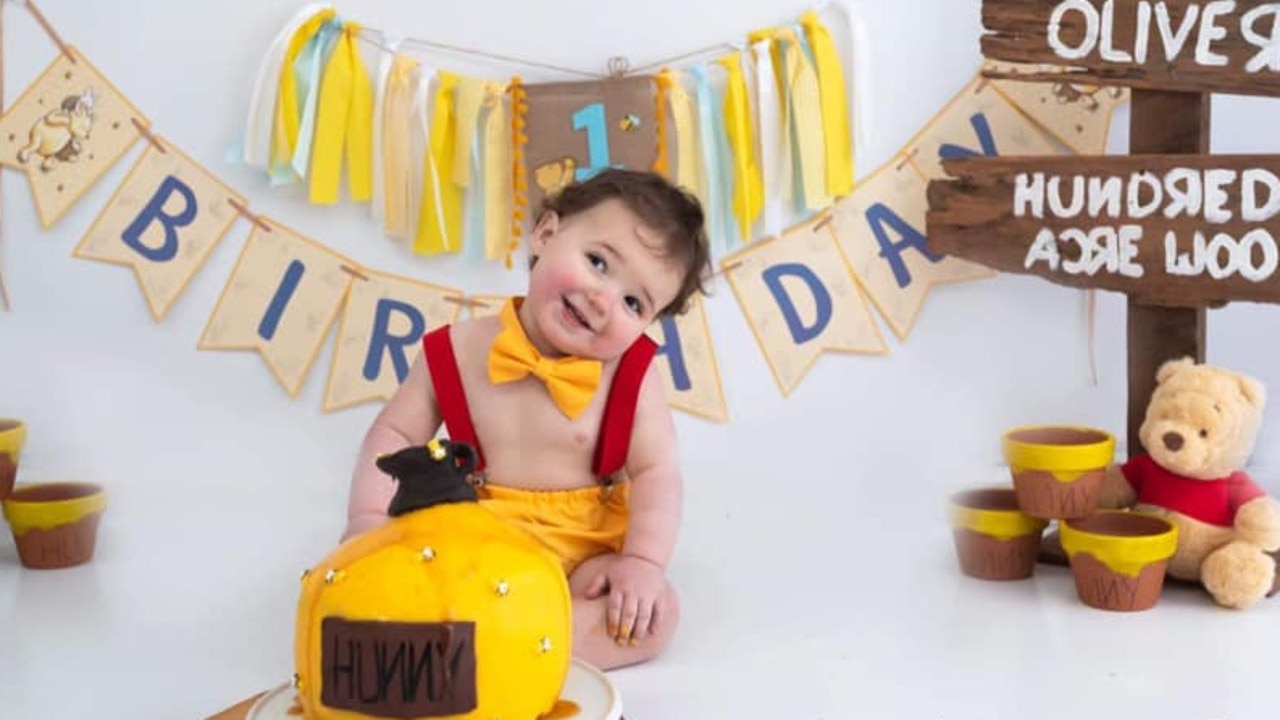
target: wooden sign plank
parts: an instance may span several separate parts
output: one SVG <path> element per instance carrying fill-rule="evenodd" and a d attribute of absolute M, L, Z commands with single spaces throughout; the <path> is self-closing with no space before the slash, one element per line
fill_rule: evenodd
<path fill-rule="evenodd" d="M 931 181 L 928 190 L 927 236 L 932 250 L 984 264 L 1001 271 L 1037 275 L 1058 284 L 1123 291 L 1136 303 L 1176 307 L 1218 305 L 1231 301 L 1280 302 L 1280 247 L 1280 156 L 1228 155 L 1132 155 L 1128 156 L 956 158 L 943 161 L 943 170 L 956 179 Z"/>
<path fill-rule="evenodd" d="M 987 77 L 1115 85 L 1144 89 L 1280 96 L 1280 4 L 1243 0 L 983 0 L 982 22 L 987 33 L 981 39 L 981 52 L 986 58 L 1017 63 L 1044 64 L 1068 68 L 1064 73 L 1048 67 L 1038 72 L 983 71 Z"/>

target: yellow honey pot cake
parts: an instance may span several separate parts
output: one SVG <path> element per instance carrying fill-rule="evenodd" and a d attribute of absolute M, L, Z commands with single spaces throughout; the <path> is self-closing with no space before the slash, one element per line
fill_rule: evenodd
<path fill-rule="evenodd" d="M 474 469 L 474 452 L 467 444 L 434 441 L 379 458 L 378 466 L 399 482 L 387 524 L 346 541 L 304 575 L 297 614 L 295 649 L 297 699 L 305 720 L 367 720 L 371 718 L 431 718 L 531 720 L 553 713 L 570 667 L 571 597 L 560 563 L 534 538 L 504 522 L 475 502 L 476 493 L 465 477 Z"/>

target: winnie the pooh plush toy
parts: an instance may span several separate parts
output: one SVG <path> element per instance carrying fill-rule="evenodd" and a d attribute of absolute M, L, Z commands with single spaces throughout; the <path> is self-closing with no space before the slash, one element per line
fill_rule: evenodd
<path fill-rule="evenodd" d="M 1276 589 L 1276 551 L 1280 549 L 1280 506 L 1242 470 L 1252 452 L 1263 414 L 1266 390 L 1258 381 L 1240 373 L 1185 358 L 1164 363 L 1157 372 L 1157 383 L 1138 434 L 1146 454 L 1134 454 L 1125 464 L 1108 468 L 1102 504 L 1107 507 L 1133 507 L 1168 519 L 1178 527 L 1178 547 L 1166 571 L 1174 578 L 1201 583 L 1220 605 L 1236 609 L 1248 607 Z"/>

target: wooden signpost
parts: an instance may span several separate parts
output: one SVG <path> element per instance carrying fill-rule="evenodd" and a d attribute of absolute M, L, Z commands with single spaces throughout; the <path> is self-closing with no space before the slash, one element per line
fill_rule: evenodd
<path fill-rule="evenodd" d="M 932 181 L 929 186 L 928 243 L 934 251 L 972 260 L 1006 272 L 1033 274 L 1066 286 L 1109 289 L 1128 297 L 1128 451 L 1140 451 L 1139 430 L 1160 363 L 1183 355 L 1205 360 L 1205 310 L 1232 301 L 1280 302 L 1280 156 L 1213 156 L 1209 151 L 1210 92 L 1280 96 L 1280 3 L 1221 0 L 984 0 L 982 50 L 987 59 L 1034 65 L 1028 72 L 988 71 L 988 77 L 1132 87 L 1129 156 L 968 158 L 943 161 L 944 170 L 955 179 Z"/>

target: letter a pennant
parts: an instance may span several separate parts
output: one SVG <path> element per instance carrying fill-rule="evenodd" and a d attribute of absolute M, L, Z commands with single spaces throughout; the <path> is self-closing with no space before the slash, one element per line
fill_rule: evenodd
<path fill-rule="evenodd" d="M 929 251 L 925 236 L 927 203 L 925 180 L 906 163 L 891 163 L 881 167 L 856 187 L 854 193 L 842 199 L 833 207 L 828 226 L 851 269 L 899 340 L 907 339 L 932 285 L 993 277 L 995 272 L 980 265 Z"/>
<path fill-rule="evenodd" d="M 244 200 L 218 179 L 178 150 L 174 145 L 156 137 L 163 150 L 152 145 L 142 154 L 74 251 L 73 256 L 127 266 L 133 269 L 154 320 L 158 322 L 163 319 L 189 282 L 238 217 L 232 199 L 244 206 Z"/>
<path fill-rule="evenodd" d="M 883 354 L 887 347 L 859 289 L 848 271 L 828 233 L 808 222 L 785 232 L 781 238 L 768 238 L 722 260 L 722 266 L 783 395 L 788 395 L 799 383 L 818 357 L 825 351 L 871 354 Z"/>
<path fill-rule="evenodd" d="M 54 225 L 141 136 L 133 120 L 147 124 L 145 117 L 132 105 L 74 48 L 68 48 L 70 56 L 61 53 L 0 119 L 0 163 L 25 172 L 32 189 L 38 215 L 45 230 Z"/>
<path fill-rule="evenodd" d="M 247 241 L 198 344 L 200 350 L 255 350 L 261 355 L 290 396 L 296 396 L 346 296 L 352 277 L 343 267 L 350 265 L 345 258 L 277 223 L 263 218 L 272 227 L 268 232 L 256 227 Z"/>
<path fill-rule="evenodd" d="M 388 274 L 366 271 L 352 285 L 338 332 L 334 359 L 331 365 L 323 409 L 330 412 L 374 400 L 388 400 L 403 381 L 410 367 L 420 354 L 422 335 L 443 324 L 455 322 L 463 306 L 447 299 L 463 297 L 459 290 Z"/>

